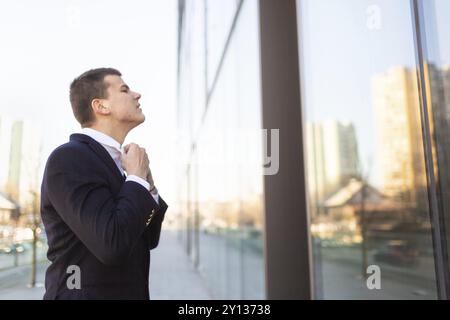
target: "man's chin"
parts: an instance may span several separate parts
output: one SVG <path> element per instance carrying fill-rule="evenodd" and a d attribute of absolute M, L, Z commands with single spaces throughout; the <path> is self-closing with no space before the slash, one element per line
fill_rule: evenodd
<path fill-rule="evenodd" d="M 141 115 L 143 116 L 135 121 L 133 121 L 133 128 L 138 126 L 144 122 L 145 122 L 145 115 Z"/>

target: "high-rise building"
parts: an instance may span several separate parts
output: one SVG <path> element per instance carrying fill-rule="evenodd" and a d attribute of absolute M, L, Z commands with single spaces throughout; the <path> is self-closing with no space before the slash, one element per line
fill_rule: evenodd
<path fill-rule="evenodd" d="M 355 129 L 352 123 L 348 122 L 333 120 L 330 120 L 318 123 L 307 123 L 307 172 L 310 195 L 319 211 L 323 201 L 335 192 L 346 185 L 351 179 L 359 177 L 359 163 L 358 150 Z"/>
<path fill-rule="evenodd" d="M 8 180 L 9 173 L 10 159 L 12 124 L 12 120 L 5 116 L 0 116 L 0 150 L 2 150 L 0 153 L 0 192 L 5 192 L 6 187 Z"/>
<path fill-rule="evenodd" d="M 386 195 L 414 204 L 417 200 L 417 190 L 427 185 L 423 171 L 424 165 L 422 139 L 421 120 L 416 75 L 416 71 L 403 67 L 396 67 L 372 77 L 372 90 L 373 104 L 376 120 L 376 129 L 377 145 L 376 152 L 377 174 L 380 178 L 380 190 Z"/>
<path fill-rule="evenodd" d="M 13 123 L 11 129 L 10 152 L 8 177 L 6 191 L 25 211 L 33 205 L 34 196 L 39 190 L 39 180 L 41 148 L 41 136 L 40 132 L 30 121 L 24 120 L 18 120 Z"/>

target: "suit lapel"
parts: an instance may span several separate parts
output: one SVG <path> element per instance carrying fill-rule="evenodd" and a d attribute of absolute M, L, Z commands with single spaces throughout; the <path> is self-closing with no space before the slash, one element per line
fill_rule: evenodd
<path fill-rule="evenodd" d="M 88 136 L 84 134 L 73 134 L 70 136 L 70 140 L 75 140 L 87 144 L 91 149 L 102 161 L 102 162 L 106 164 L 114 175 L 122 182 L 125 180 L 117 166 L 112 158 L 103 146 L 95 140 Z"/>

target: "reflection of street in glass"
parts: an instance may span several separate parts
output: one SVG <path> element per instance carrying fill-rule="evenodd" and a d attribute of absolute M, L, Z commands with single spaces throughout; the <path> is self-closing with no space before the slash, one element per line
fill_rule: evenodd
<path fill-rule="evenodd" d="M 309 207 L 311 214 L 311 232 L 315 240 L 316 271 L 322 279 L 322 293 L 326 296 L 331 277 L 324 271 L 327 263 L 333 264 L 336 272 L 346 273 L 344 267 L 338 268 L 334 262 L 348 263 L 361 270 L 357 273 L 363 277 L 368 264 L 379 264 L 395 286 L 384 287 L 382 291 L 391 290 L 400 298 L 409 295 L 400 291 L 404 287 L 401 281 L 405 273 L 417 280 L 417 289 L 426 288 L 430 295 L 437 294 L 427 178 L 418 81 L 409 4 L 405 1 L 399 1 L 383 7 L 349 0 L 341 3 L 306 1 L 301 4 L 303 46 L 304 102 L 306 106 L 306 149 Z M 430 64 L 425 67 L 434 89 L 432 112 L 437 121 L 431 125 L 442 135 L 448 136 L 448 114 L 445 93 L 450 91 L 450 68 L 443 65 Z M 366 6 L 367 24 L 359 27 L 336 21 L 333 15 L 324 20 L 321 5 L 326 3 L 337 11 L 359 19 L 354 6 Z M 328 32 L 310 36 L 331 24 L 339 26 Z M 396 43 L 398 49 L 394 59 L 390 43 Z M 349 288 L 349 296 L 358 296 L 351 293 L 352 283 L 343 284 L 344 288 Z M 397 34 L 387 33 L 386 25 L 397 30 Z M 433 150 L 447 164 L 447 156 Z M 324 47 L 335 53 L 331 56 L 324 54 Z M 440 183 L 447 183 L 449 177 L 443 176 Z M 340 45 L 338 49 L 334 44 L 337 40 Z M 352 52 L 352 60 L 347 53 Z"/>
<path fill-rule="evenodd" d="M 403 266 L 412 266 L 416 265 L 419 261 L 419 253 L 418 249 L 411 245 L 403 241 L 389 241 L 387 245 L 377 250 L 374 256 L 374 260 L 378 262 L 385 262 L 392 265 Z"/>

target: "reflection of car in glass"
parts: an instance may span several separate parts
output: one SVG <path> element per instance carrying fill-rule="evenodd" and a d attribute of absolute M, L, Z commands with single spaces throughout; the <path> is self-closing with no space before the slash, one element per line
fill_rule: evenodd
<path fill-rule="evenodd" d="M 0 247 L 0 253 L 9 254 L 17 253 L 21 253 L 25 251 L 25 247 L 21 244 L 10 244 L 12 245 L 8 245 Z"/>
<path fill-rule="evenodd" d="M 413 266 L 418 263 L 418 257 L 419 253 L 417 249 L 413 246 L 403 241 L 391 241 L 384 247 L 378 250 L 374 255 L 375 261 L 380 262 L 384 262 L 392 265 L 401 266 Z"/>

